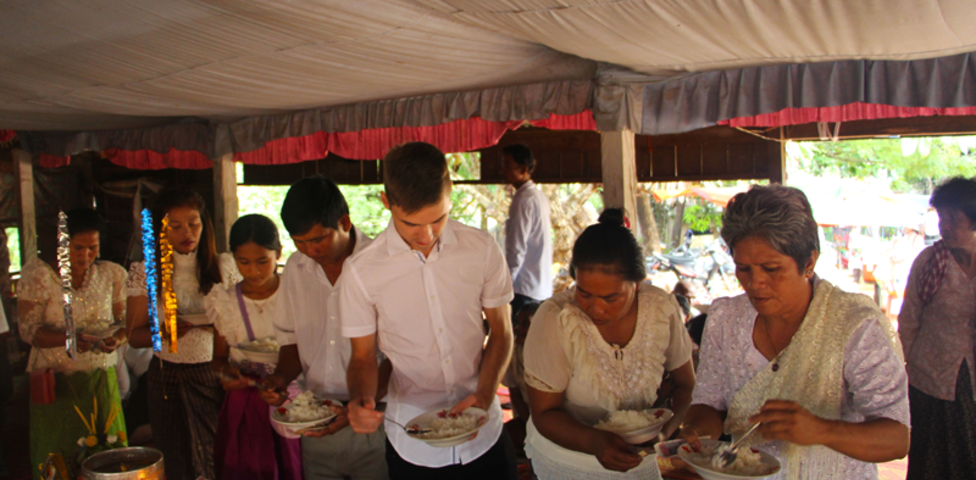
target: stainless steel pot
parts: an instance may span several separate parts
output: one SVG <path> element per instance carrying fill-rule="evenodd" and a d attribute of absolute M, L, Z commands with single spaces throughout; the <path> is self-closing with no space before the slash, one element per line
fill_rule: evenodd
<path fill-rule="evenodd" d="M 81 466 L 83 480 L 165 480 L 163 454 L 157 449 L 142 447 L 131 447 L 111 450 L 93 455 L 84 461 Z"/>

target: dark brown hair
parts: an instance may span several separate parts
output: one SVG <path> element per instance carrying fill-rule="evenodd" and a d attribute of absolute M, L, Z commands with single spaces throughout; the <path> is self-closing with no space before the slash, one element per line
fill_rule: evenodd
<path fill-rule="evenodd" d="M 440 202 L 444 195 L 451 193 L 452 185 L 445 155 L 435 146 L 422 142 L 412 142 L 391 149 L 383 160 L 383 174 L 386 197 L 391 206 L 396 205 L 409 215 L 429 206 Z"/>
<path fill-rule="evenodd" d="M 156 198 L 153 204 L 153 216 L 155 231 L 160 232 L 163 217 L 171 210 L 181 207 L 187 207 L 197 210 L 200 214 L 203 227 L 196 253 L 197 263 L 197 272 L 201 294 L 207 294 L 215 284 L 222 283 L 222 278 L 215 243 L 214 227 L 208 212 L 203 197 L 197 192 L 185 187 L 174 187 L 163 190 Z"/>

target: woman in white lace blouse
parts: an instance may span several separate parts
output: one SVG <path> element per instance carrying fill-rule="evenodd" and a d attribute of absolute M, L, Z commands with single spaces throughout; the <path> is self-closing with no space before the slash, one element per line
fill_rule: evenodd
<path fill-rule="evenodd" d="M 718 437 L 724 432 L 738 438 L 754 423 L 762 422 L 757 434 L 746 440 L 747 444 L 776 456 L 784 466 L 774 479 L 877 479 L 876 463 L 905 457 L 909 442 L 908 384 L 900 345 L 890 322 L 868 296 L 843 292 L 812 273 L 819 254 L 818 228 L 805 195 L 797 189 L 775 185 L 767 187 L 755 186 L 730 200 L 723 217 L 722 237 L 732 249 L 738 278 L 746 294 L 717 300 L 711 306 L 704 332 L 697 386 L 680 435 L 698 449 L 700 436 Z"/>
<path fill-rule="evenodd" d="M 77 456 L 78 439 L 88 437 L 89 431 L 75 410 L 76 405 L 86 416 L 94 412 L 101 426 L 107 421 L 111 410 L 121 408 L 116 373 L 118 357 L 115 349 L 126 341 L 125 328 L 118 328 L 113 335 L 101 340 L 82 333 L 77 334 L 78 357 L 73 361 L 65 352 L 66 335 L 60 276 L 49 266 L 39 259 L 33 259 L 24 267 L 18 289 L 19 330 L 23 339 L 32 345 L 27 370 L 31 372 L 51 368 L 55 373 L 55 400 L 49 404 L 32 403 L 30 408 L 31 464 L 36 466 L 43 462 L 49 453 L 60 453 L 69 461 Z M 125 270 L 116 263 L 98 260 L 101 220 L 94 210 L 79 207 L 68 212 L 69 247 L 72 284 L 72 315 L 78 332 L 111 332 L 110 324 L 120 324 L 125 318 Z M 125 435 L 124 416 L 120 414 L 108 429 L 108 435 Z M 98 399 L 98 410 L 94 410 L 94 398 Z M 39 471 L 34 469 L 34 477 L 39 479 Z"/>
<path fill-rule="evenodd" d="M 619 435 L 592 427 L 612 411 L 650 409 L 658 399 L 658 391 L 665 372 L 671 372 L 674 383 L 672 399 L 675 416 L 663 428 L 662 436 L 666 438 L 677 429 L 690 402 L 695 380 L 691 359 L 691 342 L 682 322 L 683 316 L 674 297 L 644 281 L 646 276 L 642 250 L 631 232 L 623 226 L 623 212 L 609 209 L 600 217 L 600 224 L 588 227 L 578 238 L 573 249 L 571 272 L 576 280 L 575 286 L 545 302 L 534 316 L 524 346 L 524 377 L 529 392 L 531 413 L 526 442 L 526 452 L 532 462 L 533 469 L 540 479 L 638 479 L 661 478 L 655 458 L 638 456 Z"/>
<path fill-rule="evenodd" d="M 163 340 L 162 349 L 151 363 L 148 374 L 150 423 L 152 427 L 154 446 L 164 453 L 167 478 L 195 479 L 199 477 L 215 479 L 213 449 L 219 412 L 223 401 L 224 391 L 217 375 L 210 367 L 213 351 L 213 327 L 198 320 L 205 317 L 204 296 L 225 277 L 230 281 L 236 268 L 230 255 L 218 257 L 216 253 L 213 227 L 202 197 L 194 191 L 182 187 L 162 191 L 155 200 L 153 215 L 157 232 L 164 216 L 169 215 L 170 239 L 173 249 L 173 284 L 178 306 L 177 352 L 171 352 L 165 323 L 160 319 Z M 151 347 L 145 267 L 142 262 L 131 264 L 127 286 L 128 299 L 127 307 L 131 346 L 141 348 Z M 196 324 L 186 321 L 191 314 L 197 319 Z M 158 311 L 161 316 L 164 310 L 160 304 Z"/>

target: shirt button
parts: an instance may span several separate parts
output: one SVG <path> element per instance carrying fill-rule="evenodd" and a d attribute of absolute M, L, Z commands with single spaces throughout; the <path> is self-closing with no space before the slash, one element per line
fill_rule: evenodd
<path fill-rule="evenodd" d="M 334 340 L 330 340 L 330 344 L 333 345 L 335 345 L 335 341 Z"/>
<path fill-rule="evenodd" d="M 330 319 L 335 320 L 336 317 L 333 315 L 332 316 L 331 314 Z"/>
<path fill-rule="evenodd" d="M 443 328 L 438 328 L 438 333 L 442 333 L 443 332 Z"/>
<path fill-rule="evenodd" d="M 445 364 L 449 364 L 450 360 L 451 359 L 445 359 Z"/>

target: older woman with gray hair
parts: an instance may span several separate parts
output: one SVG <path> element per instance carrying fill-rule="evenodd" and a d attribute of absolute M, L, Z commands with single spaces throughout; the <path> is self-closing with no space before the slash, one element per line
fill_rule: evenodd
<path fill-rule="evenodd" d="M 723 216 L 722 237 L 732 250 L 738 278 L 746 293 L 737 297 L 717 299 L 712 305 L 704 334 L 697 385 L 680 435 L 695 448 L 701 448 L 700 437 L 718 438 L 724 431 L 737 439 L 756 422 L 762 425 L 744 443 L 777 456 L 783 467 L 774 479 L 877 479 L 876 463 L 905 457 L 909 447 L 908 380 L 897 335 L 887 318 L 867 296 L 844 292 L 813 274 L 820 251 L 817 227 L 806 195 L 794 188 L 775 185 L 754 187 L 733 197 Z"/>

